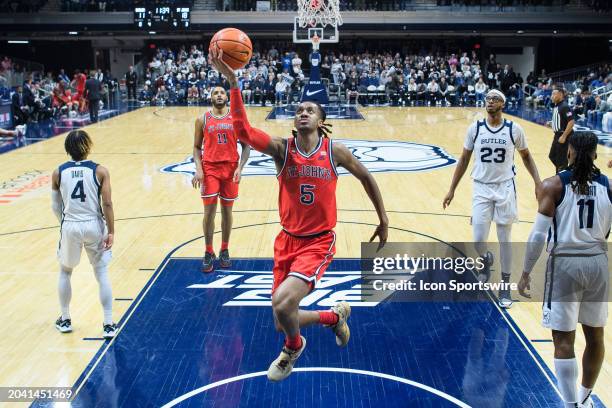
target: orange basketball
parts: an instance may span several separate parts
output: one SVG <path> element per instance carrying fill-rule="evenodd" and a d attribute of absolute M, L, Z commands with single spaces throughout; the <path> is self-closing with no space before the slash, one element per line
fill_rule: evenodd
<path fill-rule="evenodd" d="M 234 28 L 225 28 L 216 33 L 211 40 L 209 50 L 215 47 L 217 47 L 223 50 L 223 61 L 235 70 L 243 67 L 250 61 L 252 54 L 252 44 L 250 39 L 245 33 L 238 29 Z"/>

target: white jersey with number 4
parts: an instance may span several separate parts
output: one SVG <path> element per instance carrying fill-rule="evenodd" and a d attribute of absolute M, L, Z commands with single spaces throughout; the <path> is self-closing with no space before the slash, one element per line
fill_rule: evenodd
<path fill-rule="evenodd" d="M 474 165 L 471 176 L 476 181 L 483 183 L 500 183 L 513 179 L 516 173 L 514 166 L 514 149 L 523 150 L 527 148 L 526 137 L 521 126 L 513 122 L 504 119 L 502 124 L 496 128 L 491 127 L 484 118 L 473 123 L 468 129 L 463 148 L 474 152 Z"/>
<path fill-rule="evenodd" d="M 63 221 L 86 221 L 100 219 L 103 217 L 100 204 L 100 185 L 96 175 L 96 171 L 98 164 L 88 160 L 79 162 L 69 161 L 63 164 L 59 168 L 59 179 L 60 191 L 63 203 Z"/>
<path fill-rule="evenodd" d="M 548 251 L 557 254 L 582 254 L 582 255 L 603 253 L 607 251 L 607 242 L 610 232 L 612 220 L 612 197 L 609 186 L 609 179 L 604 175 L 599 176 L 589 185 L 589 195 L 577 194 L 571 187 L 572 170 L 566 170 L 558 174 L 563 184 L 563 193 L 556 205 L 553 223 L 548 236 Z"/>

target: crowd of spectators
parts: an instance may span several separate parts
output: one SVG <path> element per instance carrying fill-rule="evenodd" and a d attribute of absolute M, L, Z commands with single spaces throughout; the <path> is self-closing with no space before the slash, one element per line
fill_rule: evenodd
<path fill-rule="evenodd" d="M 102 106 L 110 108 L 117 107 L 119 102 L 119 87 L 118 82 L 109 72 L 95 71 L 75 71 L 71 77 L 62 69 L 57 75 L 52 72 L 48 72 L 44 75 L 40 72 L 23 72 L 24 78 L 23 82 L 16 86 L 10 87 L 0 85 L 0 92 L 5 100 L 10 98 L 14 125 L 37 123 L 49 119 L 59 119 L 63 117 L 72 118 L 85 113 L 88 109 L 87 100 L 84 93 L 86 77 L 97 78 L 101 82 L 100 101 Z M 6 57 L 2 62 L 2 67 L 8 65 Z M 6 68 L 5 73 L 10 70 Z"/>
<path fill-rule="evenodd" d="M 511 65 L 498 63 L 494 54 L 482 59 L 476 49 L 468 52 L 458 50 L 448 51 L 380 52 L 342 53 L 331 51 L 324 53 L 320 68 L 322 77 L 328 85 L 330 99 L 349 104 L 407 106 L 483 106 L 485 93 L 493 87 L 505 93 L 510 105 L 524 104 L 533 108 L 549 108 L 551 91 L 559 84 L 543 70 L 537 75 L 532 72 L 523 80 L 521 73 L 515 73 Z M 149 61 L 143 64 L 144 72 L 138 75 L 132 66 L 119 80 L 106 71 L 85 72 L 102 83 L 101 96 L 102 105 L 112 109 L 118 106 L 120 100 L 119 81 L 125 82 L 126 97 L 129 101 L 143 105 L 209 105 L 212 88 L 219 85 L 229 90 L 229 83 L 209 65 L 203 45 L 182 46 L 157 48 Z M 83 90 L 86 75 L 78 70 L 69 76 L 63 69 L 58 73 L 25 72 L 7 56 L 0 59 L 0 95 L 11 98 L 15 125 L 40 121 L 49 118 L 74 117 L 87 111 Z M 254 53 L 250 63 L 238 73 L 241 93 L 246 104 L 268 106 L 298 102 L 309 74 L 310 65 L 307 61 L 307 55 L 300 55 L 294 51 L 271 46 L 263 51 Z M 594 68 L 584 76 L 564 83 L 568 93 L 568 101 L 574 110 L 576 117 L 599 121 L 604 114 L 612 111 L 612 64 L 605 64 Z"/>
<path fill-rule="evenodd" d="M 325 53 L 321 65 L 321 75 L 328 84 L 329 96 L 342 103 L 359 103 L 365 105 L 417 106 L 484 106 L 485 93 L 492 88 L 501 89 L 506 95 L 510 106 L 524 104 L 533 109 L 551 108 L 550 94 L 558 83 L 543 70 L 538 75 L 531 72 L 525 79 L 509 65 L 497 62 L 495 55 L 490 55 L 483 61 L 476 50 L 468 52 L 420 52 L 412 53 L 385 52 L 341 53 L 330 51 Z M 222 86 L 228 89 L 230 84 L 208 65 L 206 52 L 202 45 L 159 48 L 146 67 L 137 98 L 142 105 L 210 104 L 210 95 L 213 87 Z M 309 62 L 303 63 L 302 56 L 294 51 L 271 47 L 261 52 L 255 52 L 249 64 L 238 72 L 241 93 L 246 104 L 266 106 L 299 102 L 309 71 Z M 607 64 L 592 69 L 587 75 L 564 84 L 570 90 L 568 101 L 573 108 L 577 118 L 600 122 L 603 114 L 612 111 L 612 97 L 608 94 L 612 89 L 612 65 Z"/>
<path fill-rule="evenodd" d="M 330 52 L 325 53 L 321 65 L 321 76 L 329 82 L 329 91 L 339 99 L 348 102 L 367 104 L 415 105 L 466 105 L 484 104 L 484 93 L 492 87 L 499 88 L 507 94 L 510 101 L 518 101 L 522 96 L 523 77 L 510 66 L 498 63 L 493 55 L 483 62 L 476 51 L 460 52 L 447 54 L 439 53 L 402 54 L 396 52 L 372 53 L 366 52 L 353 54 Z M 209 65 L 203 47 L 194 45 L 188 48 L 182 45 L 177 49 L 159 48 L 146 68 L 144 87 L 138 96 L 143 103 L 163 104 L 208 103 L 212 87 L 217 85 L 228 86 Z M 290 50 L 277 50 L 273 45 L 270 49 L 254 53 L 251 61 L 239 74 L 239 83 L 246 103 L 265 105 L 284 103 L 299 99 L 307 74 L 301 56 Z"/>

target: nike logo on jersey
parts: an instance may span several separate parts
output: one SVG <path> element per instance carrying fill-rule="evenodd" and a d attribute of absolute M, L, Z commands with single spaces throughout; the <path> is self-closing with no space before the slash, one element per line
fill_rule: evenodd
<path fill-rule="evenodd" d="M 310 96 L 314 95 L 323 91 L 323 89 L 319 89 L 319 90 L 312 92 L 308 90 L 306 93 L 306 96 Z"/>

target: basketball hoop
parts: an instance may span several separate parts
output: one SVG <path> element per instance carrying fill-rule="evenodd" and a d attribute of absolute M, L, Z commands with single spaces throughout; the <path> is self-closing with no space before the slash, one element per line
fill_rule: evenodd
<path fill-rule="evenodd" d="M 299 26 L 303 28 L 307 27 L 309 25 L 313 27 L 317 25 L 325 26 L 329 25 L 334 26 L 342 25 L 343 21 L 339 9 L 339 0 L 297 0 L 298 6 L 298 18 Z"/>

